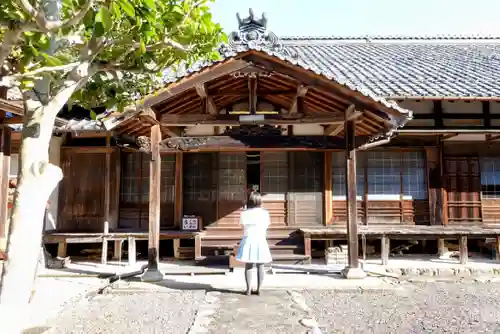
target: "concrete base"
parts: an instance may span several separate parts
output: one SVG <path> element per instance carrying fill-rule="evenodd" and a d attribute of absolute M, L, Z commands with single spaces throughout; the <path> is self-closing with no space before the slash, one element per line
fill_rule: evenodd
<path fill-rule="evenodd" d="M 363 279 L 367 277 L 367 274 L 363 269 L 359 268 L 353 268 L 347 267 L 341 271 L 342 275 L 347 279 Z"/>
<path fill-rule="evenodd" d="M 158 282 L 163 280 L 164 278 L 164 274 L 157 269 L 152 269 L 154 270 L 147 269 L 141 278 L 141 281 L 146 282 Z"/>

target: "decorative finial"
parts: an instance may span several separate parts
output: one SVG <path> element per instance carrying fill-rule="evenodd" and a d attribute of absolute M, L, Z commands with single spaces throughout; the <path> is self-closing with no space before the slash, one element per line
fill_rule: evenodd
<path fill-rule="evenodd" d="M 222 56 L 229 56 L 235 52 L 245 51 L 249 49 L 266 49 L 272 52 L 279 52 L 283 53 L 287 56 L 291 56 L 292 58 L 296 58 L 296 55 L 292 55 L 288 50 L 284 49 L 282 44 L 277 36 L 272 32 L 267 30 L 267 24 L 268 20 L 266 15 L 264 12 L 259 20 L 255 17 L 253 9 L 249 8 L 249 17 L 242 19 L 239 13 L 235 14 L 238 21 L 238 30 L 229 34 L 227 44 L 223 44 L 219 50 Z"/>

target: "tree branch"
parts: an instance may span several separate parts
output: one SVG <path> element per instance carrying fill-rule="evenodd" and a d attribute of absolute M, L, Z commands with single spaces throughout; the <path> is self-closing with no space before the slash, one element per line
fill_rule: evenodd
<path fill-rule="evenodd" d="M 94 0 L 87 0 L 86 2 L 80 10 L 74 14 L 74 16 L 70 19 L 66 21 L 61 24 L 61 28 L 66 28 L 74 25 L 78 23 L 84 18 L 87 13 L 92 7 L 94 3 Z"/>
<path fill-rule="evenodd" d="M 81 9 L 77 12 L 69 19 L 65 21 L 56 20 L 56 21 L 47 20 L 46 16 L 43 10 L 38 10 L 33 7 L 29 2 L 29 0 L 16 0 L 17 4 L 21 7 L 21 9 L 29 15 L 37 24 L 40 29 L 45 32 L 56 30 L 62 28 L 66 28 L 75 25 L 81 21 L 92 7 L 95 0 L 87 0 Z"/>
<path fill-rule="evenodd" d="M 69 64 L 57 66 L 52 66 L 44 67 L 34 70 L 30 72 L 3 77 L 2 80 L 3 84 L 9 86 L 11 81 L 25 77 L 35 76 L 36 75 L 47 72 L 50 72 L 71 70 L 78 66 L 81 62 L 74 62 Z"/>

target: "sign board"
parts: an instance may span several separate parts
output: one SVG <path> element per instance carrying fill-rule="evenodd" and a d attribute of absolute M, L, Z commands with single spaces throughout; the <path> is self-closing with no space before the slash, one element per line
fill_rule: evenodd
<path fill-rule="evenodd" d="M 187 231 L 199 231 L 201 224 L 201 217 L 192 215 L 184 215 L 182 218 L 182 230 Z"/>

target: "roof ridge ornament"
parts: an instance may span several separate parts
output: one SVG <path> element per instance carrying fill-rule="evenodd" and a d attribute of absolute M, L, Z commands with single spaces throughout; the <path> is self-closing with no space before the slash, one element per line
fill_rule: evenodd
<path fill-rule="evenodd" d="M 256 19 L 253 11 L 250 7 L 248 17 L 242 19 L 239 13 L 236 14 L 238 22 L 238 31 L 231 32 L 228 37 L 228 42 L 221 45 L 218 52 L 224 57 L 228 57 L 234 54 L 234 53 L 246 51 L 250 49 L 261 49 L 286 56 L 288 57 L 297 58 L 297 53 L 292 54 L 289 50 L 285 48 L 277 35 L 271 31 L 267 31 L 267 24 L 268 20 L 266 15 L 264 12 L 260 19 Z"/>

